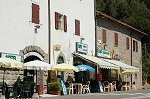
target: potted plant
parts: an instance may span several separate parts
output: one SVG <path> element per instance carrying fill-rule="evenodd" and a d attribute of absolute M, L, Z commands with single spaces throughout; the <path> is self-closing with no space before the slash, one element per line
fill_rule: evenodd
<path fill-rule="evenodd" d="M 43 94 L 43 93 L 45 89 L 44 85 L 42 84 L 41 84 L 37 85 L 36 89 L 37 87 L 37 92 L 39 95 Z"/>
<path fill-rule="evenodd" d="M 48 90 L 50 94 L 57 95 L 61 95 L 61 83 L 59 82 L 50 82 L 52 83 L 48 83 Z"/>

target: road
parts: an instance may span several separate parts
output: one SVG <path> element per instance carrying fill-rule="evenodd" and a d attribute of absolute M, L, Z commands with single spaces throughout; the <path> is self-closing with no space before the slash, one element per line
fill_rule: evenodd
<path fill-rule="evenodd" d="M 128 91 L 123 91 L 104 93 L 92 93 L 88 94 L 76 95 L 78 94 L 63 96 L 59 96 L 47 97 L 43 97 L 39 99 L 53 99 L 51 98 L 56 99 L 150 99 L 150 89 L 146 89 L 144 90 Z"/>

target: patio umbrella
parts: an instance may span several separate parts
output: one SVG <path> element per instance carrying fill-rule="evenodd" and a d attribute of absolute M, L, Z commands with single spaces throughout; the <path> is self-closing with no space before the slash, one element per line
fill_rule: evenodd
<path fill-rule="evenodd" d="M 35 61 L 31 61 L 24 63 L 24 69 L 35 70 L 51 70 L 52 65 L 42 61 L 38 60 L 33 60 Z"/>
<path fill-rule="evenodd" d="M 3 78 L 3 83 L 4 85 L 5 71 L 7 69 L 22 69 L 23 67 L 23 63 L 9 58 L 0 58 L 0 65 L 4 71 Z"/>
<path fill-rule="evenodd" d="M 78 72 L 78 69 L 74 66 L 72 64 L 62 63 L 63 64 L 59 64 L 52 66 L 52 70 L 61 71 L 72 72 L 73 71 Z"/>
<path fill-rule="evenodd" d="M 11 68 L 22 69 L 23 67 L 23 63 L 9 58 L 0 58 L 0 63 L 1 67 L 6 68 Z"/>
<path fill-rule="evenodd" d="M 92 71 L 96 70 L 92 67 L 87 65 L 82 64 L 80 65 L 75 66 L 80 70 L 78 71 Z"/>

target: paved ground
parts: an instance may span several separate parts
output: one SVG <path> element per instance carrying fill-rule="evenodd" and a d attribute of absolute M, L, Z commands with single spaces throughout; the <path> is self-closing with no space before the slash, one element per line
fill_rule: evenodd
<path fill-rule="evenodd" d="M 74 94 L 76 95 L 59 96 L 44 97 L 39 98 L 42 99 L 53 99 L 51 98 L 56 99 L 150 99 L 150 89 L 146 89 L 144 90 L 131 91 L 127 91 L 121 92 L 122 91 L 118 92 L 104 93 L 94 93 L 79 95 Z M 34 97 L 33 99 L 35 99 Z"/>

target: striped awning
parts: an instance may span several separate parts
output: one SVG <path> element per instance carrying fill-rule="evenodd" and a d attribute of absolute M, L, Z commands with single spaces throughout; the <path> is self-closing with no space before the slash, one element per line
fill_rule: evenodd
<path fill-rule="evenodd" d="M 80 58 L 93 63 L 97 65 L 102 68 L 109 69 L 119 69 L 120 67 L 119 66 L 106 61 L 100 58 L 94 57 L 95 56 L 86 55 L 75 53 L 74 55 L 78 57 L 80 57 Z"/>
<path fill-rule="evenodd" d="M 105 60 L 107 62 L 109 62 L 120 67 L 123 71 L 124 72 L 128 72 L 135 73 L 136 71 L 136 73 L 140 71 L 139 68 L 129 65 L 117 60 L 116 60 L 102 59 Z"/>

